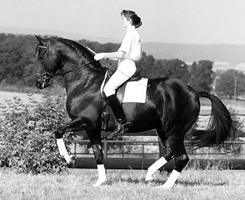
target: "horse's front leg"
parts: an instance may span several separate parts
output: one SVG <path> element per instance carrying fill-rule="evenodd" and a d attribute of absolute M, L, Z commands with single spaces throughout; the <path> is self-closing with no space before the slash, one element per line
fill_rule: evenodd
<path fill-rule="evenodd" d="M 71 132 L 84 130 L 85 128 L 84 126 L 83 128 L 83 123 L 81 118 L 74 120 L 70 122 L 65 125 L 58 128 L 55 132 L 55 137 L 57 141 L 58 148 L 61 156 L 63 156 L 68 164 L 71 165 L 75 164 L 75 160 L 74 156 L 70 156 L 68 153 L 64 143 L 63 136 L 66 132 Z"/>
<path fill-rule="evenodd" d="M 96 161 L 98 173 L 98 179 L 96 183 L 92 186 L 99 186 L 106 182 L 107 178 L 106 176 L 106 172 L 103 161 L 103 154 L 101 142 L 101 130 L 100 126 L 95 129 L 91 130 L 86 130 L 93 149 L 94 156 Z"/>
<path fill-rule="evenodd" d="M 68 165 L 73 166 L 75 163 L 75 159 L 73 155 L 69 155 L 69 153 L 68 153 L 66 148 L 64 142 L 63 138 L 59 138 L 61 139 L 57 139 L 57 143 L 60 154 L 60 155 L 64 157 Z"/>
<path fill-rule="evenodd" d="M 107 180 L 105 167 L 103 161 L 103 154 L 102 150 L 101 145 L 97 144 L 93 144 L 95 145 L 92 145 L 93 150 L 95 159 L 96 161 L 98 173 L 98 178 L 97 182 L 92 186 L 99 186 L 106 182 L 106 180 Z"/>

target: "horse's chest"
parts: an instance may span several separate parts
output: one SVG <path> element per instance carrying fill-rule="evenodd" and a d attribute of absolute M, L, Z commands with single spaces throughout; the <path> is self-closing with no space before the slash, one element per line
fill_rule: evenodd
<path fill-rule="evenodd" d="M 100 103 L 97 102 L 97 103 L 90 98 L 87 98 L 75 97 L 73 98 L 68 98 L 66 104 L 66 108 L 69 115 L 77 117 L 82 117 L 95 116 L 99 115 L 99 111 L 102 109 L 98 109 L 102 106 L 100 105 L 96 105 Z"/>

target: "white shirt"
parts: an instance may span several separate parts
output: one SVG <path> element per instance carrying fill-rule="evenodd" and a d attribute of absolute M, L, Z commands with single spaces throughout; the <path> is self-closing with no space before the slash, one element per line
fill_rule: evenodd
<path fill-rule="evenodd" d="M 126 34 L 124 38 L 118 51 L 122 51 L 126 53 L 125 56 L 125 58 L 135 60 L 133 61 L 137 61 L 140 60 L 142 56 L 141 41 L 139 35 L 134 26 L 132 26 L 127 29 Z"/>

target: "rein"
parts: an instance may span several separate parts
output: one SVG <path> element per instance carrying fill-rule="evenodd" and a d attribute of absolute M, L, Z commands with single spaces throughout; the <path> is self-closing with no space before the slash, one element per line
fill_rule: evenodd
<path fill-rule="evenodd" d="M 60 75 L 64 76 L 69 73 L 77 70 L 81 68 L 82 67 L 86 67 L 86 66 L 91 64 L 95 62 L 99 62 L 95 60 L 89 62 L 85 64 L 83 64 L 83 65 L 70 70 L 64 72 L 60 72 L 58 73 L 52 74 L 52 77 L 56 76 L 60 76 Z"/>
<path fill-rule="evenodd" d="M 41 74 L 39 73 L 35 73 L 37 77 L 40 77 L 43 81 L 43 86 L 45 83 L 49 84 L 49 82 L 53 77 L 62 75 L 63 76 L 64 76 L 69 73 L 73 71 L 78 70 L 81 66 L 80 67 L 78 67 L 74 69 L 64 72 L 57 73 L 53 74 L 52 72 L 47 72 L 47 71 Z M 95 62 L 98 62 L 95 60 L 92 61 L 87 63 L 83 65 L 82 66 L 86 66 Z"/>

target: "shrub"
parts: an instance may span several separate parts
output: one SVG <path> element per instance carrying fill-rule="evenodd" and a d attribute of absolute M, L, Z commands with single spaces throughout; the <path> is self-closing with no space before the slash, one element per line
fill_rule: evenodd
<path fill-rule="evenodd" d="M 3 117 L 0 121 L 0 140 L 1 144 L 0 149 L 0 159 L 3 165 L 8 166 L 19 172 L 36 174 L 43 173 L 58 173 L 66 170 L 67 166 L 64 159 L 59 154 L 58 149 L 54 135 L 54 132 L 58 126 L 63 125 L 67 119 L 66 111 L 64 108 L 64 99 L 60 96 L 53 96 L 46 94 L 48 95 L 43 95 L 41 102 L 36 101 L 30 97 L 30 103 L 26 104 L 18 98 L 14 98 L 13 100 L 7 102 L 7 105 L 4 110 Z M 68 147 L 67 141 L 72 141 L 73 135 L 71 134 L 65 134 L 64 138 Z"/>

